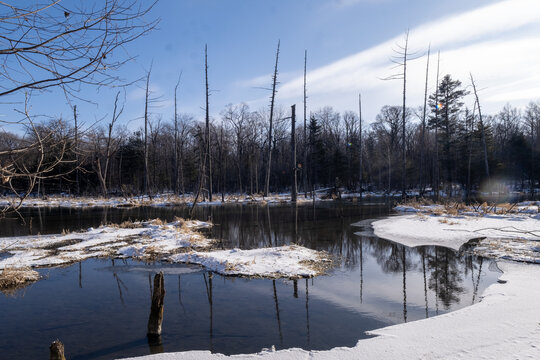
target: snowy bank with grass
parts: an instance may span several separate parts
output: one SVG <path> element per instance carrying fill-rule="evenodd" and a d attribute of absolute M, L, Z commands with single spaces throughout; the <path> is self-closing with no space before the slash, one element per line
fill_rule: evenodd
<path fill-rule="evenodd" d="M 79 208 L 104 207 L 121 208 L 127 208 L 143 206 L 159 207 L 182 206 L 192 206 L 196 197 L 192 194 L 181 195 L 165 194 L 158 194 L 153 196 L 135 196 L 121 197 L 117 196 L 107 197 L 69 196 L 53 195 L 45 197 L 29 197 L 25 199 L 22 205 L 24 207 L 37 207 L 41 208 L 48 207 Z M 265 197 L 261 195 L 226 194 L 223 199 L 219 193 L 212 202 L 199 198 L 197 202 L 198 205 L 246 204 L 282 204 L 291 202 L 291 197 L 290 193 L 284 194 L 271 194 Z M 0 197 L 0 207 L 18 206 L 18 200 L 12 197 Z M 310 194 L 306 197 L 298 195 L 297 203 L 307 203 L 313 201 Z M 315 201 L 324 200 L 315 194 Z"/>
<path fill-rule="evenodd" d="M 462 206 L 445 207 L 441 205 L 413 206 L 399 206 L 395 209 L 406 214 L 376 221 L 371 224 L 375 234 L 379 237 L 413 247 L 423 245 L 435 245 L 448 247 L 459 251 L 464 244 L 475 239 L 466 249 L 477 255 L 493 258 L 528 262 L 540 264 L 540 217 L 536 203 L 524 203 L 514 205 L 471 208 Z"/>
<path fill-rule="evenodd" d="M 210 223 L 198 221 L 187 221 L 180 219 L 167 225 L 158 220 L 143 222 L 128 222 L 118 225 L 101 226 L 95 229 L 91 228 L 86 231 L 65 234 L 45 235 L 0 238 L 0 253 L 5 254 L 0 260 L 0 269 L 13 268 L 55 266 L 67 264 L 95 257 L 129 257 L 141 259 L 153 259 L 189 248 L 203 248 L 211 246 L 212 242 L 196 230 L 211 226 Z"/>
<path fill-rule="evenodd" d="M 214 250 L 215 241 L 204 236 L 197 230 L 210 227 L 210 223 L 193 220 L 179 219 L 170 223 L 163 223 L 159 220 L 144 222 L 128 222 L 118 225 L 102 226 L 96 229 L 91 228 L 83 232 L 53 235 L 0 238 L 0 281 L 3 274 L 12 274 L 14 269 L 30 269 L 34 267 L 59 266 L 95 257 L 130 258 L 141 260 L 160 261 L 179 263 L 199 264 L 212 271 L 225 275 L 279 278 L 290 278 L 311 277 L 323 274 L 332 263 L 329 254 L 294 245 L 246 250 L 235 249 L 229 250 Z"/>
<path fill-rule="evenodd" d="M 332 261 L 327 253 L 318 251 L 295 245 L 277 247 L 243 250 L 238 249 L 203 252 L 194 251 L 187 253 L 173 255 L 168 259 L 174 262 L 181 262 L 201 265 L 210 270 L 223 275 L 252 276 L 271 278 L 289 278 L 312 277 L 323 274 L 327 268 L 331 265 Z"/>

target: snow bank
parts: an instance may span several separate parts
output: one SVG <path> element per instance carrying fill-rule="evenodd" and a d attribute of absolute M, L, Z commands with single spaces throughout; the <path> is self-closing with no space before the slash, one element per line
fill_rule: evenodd
<path fill-rule="evenodd" d="M 96 229 L 91 228 L 84 232 L 77 233 L 50 235 L 0 238 L 0 252 L 9 254 L 7 256 L 0 258 L 0 269 L 9 268 L 38 267 L 60 265 L 83 260 L 87 258 L 105 256 L 142 258 L 154 258 L 161 255 L 169 255 L 184 248 L 201 248 L 208 247 L 213 243 L 195 230 L 211 226 L 211 224 L 204 222 L 179 220 L 168 224 L 162 224 L 158 221 L 140 222 L 123 224 L 119 226 L 102 226 Z"/>
<path fill-rule="evenodd" d="M 243 250 L 237 249 L 206 252 L 199 252 L 195 251 L 171 256 L 169 260 L 175 262 L 182 262 L 202 265 L 207 268 L 223 275 L 257 276 L 275 278 L 288 277 L 286 278 L 307 277 L 311 277 L 319 275 L 323 273 L 325 269 L 325 265 L 332 263 L 327 254 L 296 245 L 290 245 L 288 246 Z"/>
<path fill-rule="evenodd" d="M 511 213 L 504 215 L 471 215 L 467 214 L 455 215 L 426 215 L 422 214 L 397 216 L 372 222 L 374 233 L 379 237 L 404 244 L 411 247 L 423 245 L 435 245 L 444 246 L 458 250 L 471 239 L 479 239 L 478 243 L 470 249 L 475 255 L 536 263 L 540 263 L 540 214 Z"/>
<path fill-rule="evenodd" d="M 125 197 L 112 197 L 108 198 L 94 197 L 52 196 L 45 198 L 26 198 L 22 207 L 54 207 L 77 208 L 102 207 L 126 207 L 151 206 L 155 207 L 178 206 L 191 206 L 196 198 L 190 194 L 182 196 L 167 194 L 161 194 L 152 197 L 144 196 L 123 198 Z M 272 194 L 266 197 L 255 195 L 231 195 L 227 194 L 222 202 L 220 195 L 216 201 L 197 201 L 198 205 L 244 204 L 271 204 L 290 203 L 291 199 L 290 194 Z M 18 204 L 13 198 L 5 197 L 0 197 L 0 207 L 8 206 Z M 298 196 L 297 202 L 299 204 L 313 201 L 311 197 Z M 315 200 L 321 200 L 317 196 Z"/>
<path fill-rule="evenodd" d="M 0 269 L 13 269 L 29 267 L 57 266 L 96 257 L 112 257 L 161 260 L 179 263 L 199 264 L 211 270 L 224 275 L 255 276 L 277 278 L 284 277 L 288 278 L 311 277 L 324 273 L 331 263 L 327 254 L 296 245 L 248 250 L 233 249 L 229 250 L 208 251 L 214 242 L 195 230 L 211 226 L 207 222 L 179 220 L 168 224 L 163 224 L 159 221 L 129 223 L 118 226 L 103 226 L 96 229 L 90 228 L 87 232 L 53 235 L 0 238 L 0 253 L 9 255 L 0 257 Z M 207 251 L 193 251 L 203 249 Z"/>

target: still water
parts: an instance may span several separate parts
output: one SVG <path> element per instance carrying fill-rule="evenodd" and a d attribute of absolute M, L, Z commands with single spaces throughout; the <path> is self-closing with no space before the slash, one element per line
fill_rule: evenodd
<path fill-rule="evenodd" d="M 458 254 L 452 250 L 436 247 L 409 248 L 371 236 L 354 235 L 361 229 L 350 225 L 362 220 L 387 216 L 390 212 L 390 204 L 321 203 L 316 206 L 268 206 L 234 205 L 197 208 L 195 218 L 214 221 L 215 226 L 208 232 L 224 248 L 238 247 L 244 249 L 298 243 L 309 248 L 328 251 L 336 256 L 338 266 L 325 276 L 294 281 L 223 277 L 196 266 L 103 259 L 92 259 L 65 267 L 39 269 L 46 278 L 12 295 L 0 295 L 0 354 L 7 359 L 40 359 L 48 357 L 48 345 L 58 337 L 65 345 L 67 358 L 74 359 L 110 359 L 165 351 L 202 350 L 230 354 L 257 352 L 264 347 L 318 349 L 355 345 L 358 339 L 367 338 L 366 331 L 394 324 L 430 317 L 464 307 L 479 301 L 482 291 L 497 279 L 499 272 L 489 260 Z M 23 209 L 24 221 L 15 217 L 0 220 L 0 236 L 55 233 L 84 229 L 106 223 L 157 218 L 168 220 L 187 214 L 188 208 L 92 209 Z M 148 344 L 146 331 L 151 299 L 151 279 L 157 271 L 164 271 L 166 292 L 162 345 Z"/>

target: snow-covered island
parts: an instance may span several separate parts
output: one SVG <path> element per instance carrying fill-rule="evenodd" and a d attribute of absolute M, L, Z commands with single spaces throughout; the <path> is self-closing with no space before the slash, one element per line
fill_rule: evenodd
<path fill-rule="evenodd" d="M 540 297 L 540 266 L 530 263 L 538 263 L 540 219 L 538 212 L 538 203 L 525 203 L 516 207 L 487 211 L 464 208 L 452 210 L 439 205 L 423 206 L 403 206 L 395 209 L 403 214 L 372 222 L 373 230 L 377 236 L 412 247 L 428 245 L 443 246 L 457 250 L 472 239 L 480 240 L 470 251 L 498 259 L 497 266 L 504 272 L 497 283 L 492 285 L 485 291 L 481 302 L 454 312 L 414 322 L 396 325 L 368 332 L 376 337 L 359 341 L 355 347 L 349 348 L 344 347 L 323 351 L 309 351 L 294 348 L 276 351 L 264 349 L 260 353 L 228 356 L 202 351 L 194 351 L 160 354 L 134 358 L 139 360 L 214 359 L 281 359 L 285 360 L 310 359 L 396 359 L 400 358 L 419 359 L 436 359 L 478 358 L 489 359 L 512 358 L 540 358 L 540 324 L 540 308 L 536 302 Z"/>
<path fill-rule="evenodd" d="M 25 282 L 37 281 L 40 276 L 31 268 L 63 265 L 95 257 L 130 258 L 141 260 L 162 261 L 177 263 L 199 264 L 217 273 L 224 275 L 276 278 L 288 278 L 311 277 L 323 274 L 332 262 L 328 254 L 296 245 L 246 250 L 235 249 L 227 250 L 217 250 L 215 240 L 206 238 L 199 230 L 213 225 L 209 223 L 195 220 L 178 219 L 170 223 L 164 223 L 160 220 L 141 222 L 128 222 L 118 225 L 110 225 L 91 228 L 86 231 L 64 234 L 0 238 L 0 280 L 4 284 L 2 288 L 21 285 Z"/>

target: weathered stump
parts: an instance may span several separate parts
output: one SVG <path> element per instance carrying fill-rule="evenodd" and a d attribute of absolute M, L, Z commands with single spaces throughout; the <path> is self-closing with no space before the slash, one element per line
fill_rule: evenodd
<path fill-rule="evenodd" d="M 164 281 L 164 277 L 163 272 L 159 272 L 161 273 L 155 275 L 154 280 L 154 285 L 152 299 L 151 309 L 149 318 L 148 323 L 148 329 L 147 333 L 148 337 L 156 338 L 160 336 L 162 332 L 162 325 L 164 309 L 164 298 L 165 294 Z"/>
<path fill-rule="evenodd" d="M 50 348 L 49 346 L 50 352 L 50 360 L 66 360 L 64 353 L 64 346 L 61 341 L 57 339 L 51 343 Z"/>

